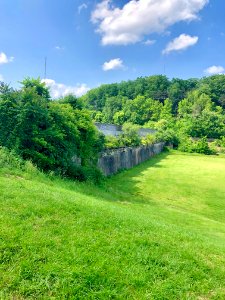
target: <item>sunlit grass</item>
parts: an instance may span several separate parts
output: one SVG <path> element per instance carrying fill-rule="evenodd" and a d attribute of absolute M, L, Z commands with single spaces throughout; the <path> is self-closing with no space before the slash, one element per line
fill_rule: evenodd
<path fill-rule="evenodd" d="M 107 180 L 103 186 L 97 187 L 87 184 L 82 184 L 40 174 L 30 165 L 23 171 L 14 168 L 10 169 L 6 167 L 0 171 L 1 229 L 1 299 L 8 299 L 220 299 L 225 298 L 225 176 L 225 157 L 211 157 L 173 152 L 166 152 L 131 170 L 123 172 Z"/>

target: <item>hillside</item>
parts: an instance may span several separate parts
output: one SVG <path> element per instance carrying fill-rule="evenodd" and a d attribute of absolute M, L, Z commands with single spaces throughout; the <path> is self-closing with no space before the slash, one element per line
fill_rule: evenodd
<path fill-rule="evenodd" d="M 1 237 L 1 299 L 216 299 L 224 299 L 225 257 L 225 157 L 188 154 L 173 151 L 166 152 L 131 170 L 123 172 L 107 180 L 102 186 L 98 187 L 84 183 L 79 183 L 40 173 L 28 162 L 23 170 L 9 163 L 0 169 Z"/>
<path fill-rule="evenodd" d="M 191 138 L 204 138 L 221 140 L 225 135 L 225 75 L 221 74 L 197 79 L 190 79 L 186 80 L 175 78 L 169 80 L 166 76 L 158 75 L 140 78 L 132 81 L 103 85 L 91 90 L 80 99 L 90 111 L 95 122 L 122 125 L 130 123 L 146 128 L 152 128 L 158 130 L 160 139 L 181 147 L 178 148 L 188 152 L 188 148 L 187 144 L 191 144 Z"/>

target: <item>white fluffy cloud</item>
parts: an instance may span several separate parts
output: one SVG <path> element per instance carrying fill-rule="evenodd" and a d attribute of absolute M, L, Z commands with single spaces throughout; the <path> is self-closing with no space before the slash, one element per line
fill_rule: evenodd
<path fill-rule="evenodd" d="M 173 51 L 179 51 L 184 50 L 194 45 L 198 42 L 198 37 L 196 36 L 190 36 L 185 34 L 181 34 L 181 35 L 170 42 L 163 51 L 163 54 L 167 54 Z"/>
<path fill-rule="evenodd" d="M 118 69 L 124 68 L 123 62 L 120 58 L 116 58 L 104 63 L 102 67 L 103 70 L 106 71 Z"/>
<path fill-rule="evenodd" d="M 85 84 L 78 84 L 75 86 L 68 86 L 64 84 L 54 82 L 56 81 L 52 79 L 43 79 L 42 82 L 43 82 L 47 85 L 46 86 L 50 88 L 50 92 L 52 97 L 55 98 L 57 98 L 65 96 L 69 94 L 72 94 L 78 97 L 79 97 L 85 94 L 90 88 Z"/>
<path fill-rule="evenodd" d="M 170 26 L 181 21 L 191 21 L 198 18 L 198 13 L 208 2 L 208 0 L 159 0 L 161 1 L 153 0 L 131 0 L 121 8 L 117 7 L 112 4 L 112 0 L 104 0 L 98 4 L 92 14 L 91 21 L 97 25 L 97 32 L 101 34 L 102 38 L 102 45 L 125 45 L 135 43 L 143 40 L 144 36 L 154 33 L 162 33 Z"/>
<path fill-rule="evenodd" d="M 9 57 L 3 52 L 1 52 L 0 55 L 0 64 L 6 64 L 12 62 L 14 59 L 14 57 Z"/>
<path fill-rule="evenodd" d="M 225 70 L 224 67 L 220 66 L 214 66 L 216 65 L 212 66 L 208 68 L 204 71 L 205 73 L 210 75 L 219 74 L 223 74 Z"/>

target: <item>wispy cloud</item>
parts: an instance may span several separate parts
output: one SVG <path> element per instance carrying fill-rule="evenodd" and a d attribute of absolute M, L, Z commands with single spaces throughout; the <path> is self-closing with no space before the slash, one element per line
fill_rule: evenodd
<path fill-rule="evenodd" d="M 55 46 L 55 50 L 60 51 L 66 50 L 65 49 L 65 47 L 59 46 Z"/>
<path fill-rule="evenodd" d="M 12 62 L 13 62 L 14 58 L 15 57 L 10 56 L 12 57 L 8 57 L 4 52 L 1 52 L 0 55 L 0 64 L 6 64 Z"/>
<path fill-rule="evenodd" d="M 47 85 L 46 86 L 50 88 L 50 92 L 52 97 L 54 98 L 58 98 L 63 97 L 69 94 L 72 94 L 78 97 L 82 96 L 83 95 L 88 91 L 91 89 L 85 84 L 77 84 L 74 86 L 69 86 L 61 83 L 57 83 L 55 80 L 51 79 L 43 79 L 42 82 L 43 82 Z"/>
<path fill-rule="evenodd" d="M 82 11 L 83 10 L 88 8 L 88 5 L 86 3 L 82 3 L 82 4 L 78 6 L 78 13 L 80 14 Z"/>
<path fill-rule="evenodd" d="M 106 71 L 118 69 L 120 69 L 124 68 L 123 62 L 120 58 L 117 58 L 113 59 L 109 61 L 104 63 L 102 67 L 103 70 Z"/>
<path fill-rule="evenodd" d="M 156 40 L 151 40 L 149 39 L 143 42 L 143 43 L 148 46 L 152 45 L 156 43 Z"/>
<path fill-rule="evenodd" d="M 102 0 L 96 7 L 92 13 L 91 21 L 97 25 L 97 32 L 102 36 L 102 45 L 126 45 L 136 43 L 142 41 L 145 36 L 154 33 L 163 33 L 172 25 L 181 21 L 187 21 L 189 22 L 198 18 L 198 13 L 208 2 L 208 0 L 175 0 L 171 1 L 165 0 L 156 1 L 150 0 L 128 1 L 124 6 L 120 8 L 112 4 L 112 0 Z"/>
<path fill-rule="evenodd" d="M 175 51 L 179 51 L 184 50 L 196 44 L 197 43 L 199 38 L 196 36 L 192 36 L 184 34 L 181 34 L 181 35 L 170 42 L 168 44 L 165 49 L 164 49 L 162 53 L 164 54 L 168 54 L 171 52 Z"/>
<path fill-rule="evenodd" d="M 205 70 L 204 69 L 204 73 L 211 75 L 219 74 L 223 74 L 225 70 L 224 67 L 220 66 L 214 66 L 216 65 L 209 67 Z"/>
<path fill-rule="evenodd" d="M 4 81 L 4 78 L 2 74 L 0 74 L 0 81 Z"/>

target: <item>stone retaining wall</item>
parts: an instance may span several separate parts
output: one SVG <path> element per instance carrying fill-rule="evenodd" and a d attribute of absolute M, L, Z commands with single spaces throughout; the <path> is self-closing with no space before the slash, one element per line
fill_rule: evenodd
<path fill-rule="evenodd" d="M 164 147 L 164 143 L 157 143 L 157 144 L 146 146 L 132 147 L 128 147 L 109 150 L 102 152 L 99 158 L 98 162 L 98 166 L 106 176 L 114 174 L 123 169 L 129 169 L 147 160 L 151 157 L 157 154 L 161 153 Z"/>

